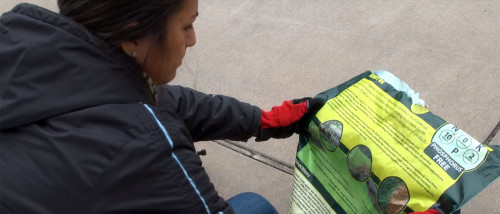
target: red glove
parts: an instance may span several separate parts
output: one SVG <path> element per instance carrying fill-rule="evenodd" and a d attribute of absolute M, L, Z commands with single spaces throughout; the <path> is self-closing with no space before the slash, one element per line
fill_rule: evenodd
<path fill-rule="evenodd" d="M 268 112 L 261 110 L 261 120 L 259 129 L 257 135 L 256 141 L 264 141 L 270 138 L 285 138 L 289 137 L 298 131 L 299 127 L 299 122 L 307 113 L 312 112 L 318 109 L 322 106 L 322 101 L 316 98 L 314 99 L 308 97 L 300 99 L 286 101 L 280 106 L 275 106 Z"/>
<path fill-rule="evenodd" d="M 307 107 L 308 103 L 307 101 L 296 104 L 292 104 L 292 100 L 282 102 L 284 103 L 280 106 L 275 106 L 268 112 L 261 110 L 262 115 L 260 125 L 262 129 L 265 129 L 275 127 L 283 127 L 288 126 L 292 124 L 301 119 L 303 115 L 309 111 Z"/>

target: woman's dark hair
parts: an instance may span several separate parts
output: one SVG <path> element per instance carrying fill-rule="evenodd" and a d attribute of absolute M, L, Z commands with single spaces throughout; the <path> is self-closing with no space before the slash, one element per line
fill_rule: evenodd
<path fill-rule="evenodd" d="M 158 43 L 163 43 L 165 38 L 167 21 L 171 16 L 180 10 L 181 6 L 182 0 L 81 0 L 58 0 L 58 4 L 61 14 L 81 24 L 93 33 L 105 41 L 117 47 L 124 41 L 133 41 L 151 35 L 156 35 Z"/>

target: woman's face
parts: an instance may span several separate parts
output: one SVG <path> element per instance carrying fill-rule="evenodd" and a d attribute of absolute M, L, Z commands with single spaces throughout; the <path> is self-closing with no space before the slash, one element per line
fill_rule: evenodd
<path fill-rule="evenodd" d="M 196 41 L 195 30 L 194 32 L 193 24 L 198 15 L 198 0 L 183 0 L 180 11 L 172 16 L 167 22 L 166 31 L 166 37 L 163 45 L 157 46 L 156 38 L 154 35 L 143 38 L 136 42 L 136 53 L 135 60 L 142 66 L 144 70 L 156 85 L 164 84 L 173 80 L 176 75 L 176 70 L 182 63 L 187 48 L 195 45 Z"/>

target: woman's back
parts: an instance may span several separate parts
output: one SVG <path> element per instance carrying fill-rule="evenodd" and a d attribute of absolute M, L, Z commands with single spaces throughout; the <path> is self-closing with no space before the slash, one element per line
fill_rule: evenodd
<path fill-rule="evenodd" d="M 152 102 L 152 96 L 139 71 L 127 56 L 106 45 L 79 25 L 59 15 L 32 5 L 22 4 L 0 18 L 1 44 L 0 57 L 3 61 L 0 75 L 1 83 L 0 121 L 1 149 L 0 162 L 2 176 L 1 183 L 1 211 L 7 213 L 91 213 L 119 211 L 137 212 L 167 210 L 181 212 L 189 210 L 193 213 L 206 212 L 206 205 L 193 199 L 199 196 L 191 187 L 180 166 L 170 159 L 173 150 L 190 158 L 201 167 L 201 163 L 187 137 L 176 132 L 188 133 L 174 112 L 164 109 L 160 115 L 177 144 L 182 144 L 179 149 L 170 147 L 153 114 L 147 110 Z M 215 193 L 214 198 L 206 197 L 217 210 L 227 206 Z M 199 183 L 209 186 L 208 191 L 214 191 L 204 171 L 200 171 Z M 186 186 L 192 190 L 186 192 Z"/>

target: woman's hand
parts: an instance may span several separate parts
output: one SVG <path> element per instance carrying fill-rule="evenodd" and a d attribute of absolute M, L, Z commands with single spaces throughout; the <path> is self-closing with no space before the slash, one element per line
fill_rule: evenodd
<path fill-rule="evenodd" d="M 261 109 L 261 119 L 259 129 L 257 130 L 256 137 L 257 135 L 256 141 L 265 141 L 271 138 L 286 138 L 298 132 L 299 126 L 299 121 L 306 115 L 311 112 L 315 112 L 317 110 L 323 105 L 323 101 L 320 99 L 307 97 L 305 98 L 285 101 L 282 105 L 278 106 L 274 106 L 271 110 L 267 112 Z"/>

